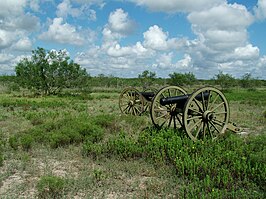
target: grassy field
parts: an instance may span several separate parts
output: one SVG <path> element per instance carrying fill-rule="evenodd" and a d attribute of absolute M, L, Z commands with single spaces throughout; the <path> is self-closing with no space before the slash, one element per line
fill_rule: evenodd
<path fill-rule="evenodd" d="M 119 89 L 94 88 L 89 95 L 80 95 L 69 92 L 60 96 L 34 97 L 26 91 L 9 91 L 7 87 L 0 85 L 0 198 L 145 198 L 266 198 L 266 89 L 260 89 L 251 91 L 240 89 L 233 89 L 225 93 L 230 105 L 231 115 L 230 121 L 234 122 L 247 133 L 243 135 L 237 135 L 230 132 L 216 141 L 204 140 L 197 142 L 193 142 L 182 132 L 166 129 L 159 131 L 154 130 L 148 113 L 138 117 L 121 115 L 118 105 Z"/>

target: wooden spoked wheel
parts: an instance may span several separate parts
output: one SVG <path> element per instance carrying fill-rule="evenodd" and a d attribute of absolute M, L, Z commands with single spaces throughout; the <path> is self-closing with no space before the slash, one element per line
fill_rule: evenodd
<path fill-rule="evenodd" d="M 162 105 L 161 103 L 161 99 L 163 99 L 176 96 L 180 96 L 186 95 L 186 91 L 183 89 L 177 86 L 168 86 L 159 90 L 157 94 L 155 96 L 152 101 L 150 112 L 151 117 L 152 121 L 156 128 L 160 129 L 164 127 L 173 128 L 180 128 L 182 125 L 182 116 L 183 106 L 178 104 L 179 103 L 170 103 L 166 105 Z"/>
<path fill-rule="evenodd" d="M 140 92 L 137 89 L 133 88 L 125 88 L 120 95 L 119 100 L 119 107 L 122 113 L 126 114 L 135 115 L 141 115 L 144 110 L 144 99 Z"/>
<path fill-rule="evenodd" d="M 186 131 L 190 138 L 195 141 L 199 139 L 203 139 L 207 138 L 216 139 L 220 135 L 224 133 L 229 120 L 229 106 L 227 101 L 225 97 L 222 92 L 215 88 L 211 87 L 204 87 L 194 92 L 188 99 L 186 103 L 184 108 L 183 119 L 183 124 Z"/>

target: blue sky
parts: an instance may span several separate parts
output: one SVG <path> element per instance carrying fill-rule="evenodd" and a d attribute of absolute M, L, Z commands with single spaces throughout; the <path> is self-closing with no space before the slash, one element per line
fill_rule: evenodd
<path fill-rule="evenodd" d="M 221 71 L 236 78 L 241 78 L 244 74 L 249 73 L 254 77 L 261 79 L 266 79 L 266 0 L 167 0 L 65 0 L 0 0 L 0 74 L 14 74 L 15 64 L 24 57 L 30 57 L 31 50 L 42 47 L 48 50 L 60 50 L 65 49 L 73 60 L 78 63 L 94 76 L 101 74 L 125 77 L 136 77 L 145 70 L 155 71 L 158 77 L 167 77 L 171 73 L 193 73 L 197 78 L 210 79 Z"/>

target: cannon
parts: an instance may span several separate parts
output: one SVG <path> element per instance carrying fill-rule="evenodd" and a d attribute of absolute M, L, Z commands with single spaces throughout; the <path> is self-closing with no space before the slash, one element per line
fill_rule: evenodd
<path fill-rule="evenodd" d="M 151 102 L 156 93 L 156 89 L 145 89 L 147 90 L 141 92 L 137 89 L 132 87 L 127 87 L 129 88 L 125 88 L 121 93 L 119 99 L 119 107 L 122 113 L 126 114 L 135 115 L 140 115 L 148 110 L 151 104 Z"/>
<path fill-rule="evenodd" d="M 228 129 L 234 132 L 238 132 L 241 130 L 229 121 L 229 105 L 223 93 L 215 87 L 203 87 L 190 94 L 189 94 L 183 89 L 177 86 L 168 86 L 159 90 L 152 100 L 150 111 L 151 119 L 156 128 L 160 129 L 164 127 L 171 128 L 180 128 L 184 130 L 192 140 L 204 139 L 207 138 L 216 139 L 220 135 L 224 134 L 225 130 Z"/>
<path fill-rule="evenodd" d="M 241 130 L 229 121 L 229 105 L 223 93 L 215 87 L 210 87 L 210 86 L 201 88 L 190 94 L 188 94 L 183 88 L 176 86 L 167 86 L 162 88 L 157 92 L 140 92 L 134 88 L 125 89 L 120 95 L 119 104 L 121 112 L 123 113 L 135 115 L 140 115 L 148 109 L 150 109 L 150 115 L 152 122 L 157 129 L 168 128 L 181 129 L 185 131 L 192 140 L 204 139 L 206 138 L 215 139 L 219 136 L 225 133 L 225 130 L 228 129 L 234 132 L 238 132 Z"/>

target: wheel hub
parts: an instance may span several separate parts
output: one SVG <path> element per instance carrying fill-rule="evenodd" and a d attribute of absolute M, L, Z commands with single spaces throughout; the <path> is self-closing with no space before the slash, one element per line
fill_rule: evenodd
<path fill-rule="evenodd" d="M 209 111 L 205 111 L 203 114 L 203 120 L 206 121 L 213 121 L 211 120 L 215 119 L 215 115 L 214 112 Z"/>
<path fill-rule="evenodd" d="M 132 106 L 131 107 L 135 105 L 133 104 L 135 104 L 133 100 L 131 100 L 128 102 L 128 106 Z"/>
<path fill-rule="evenodd" d="M 170 108 L 170 115 L 173 116 L 177 115 L 177 113 L 176 106 L 172 105 Z"/>

